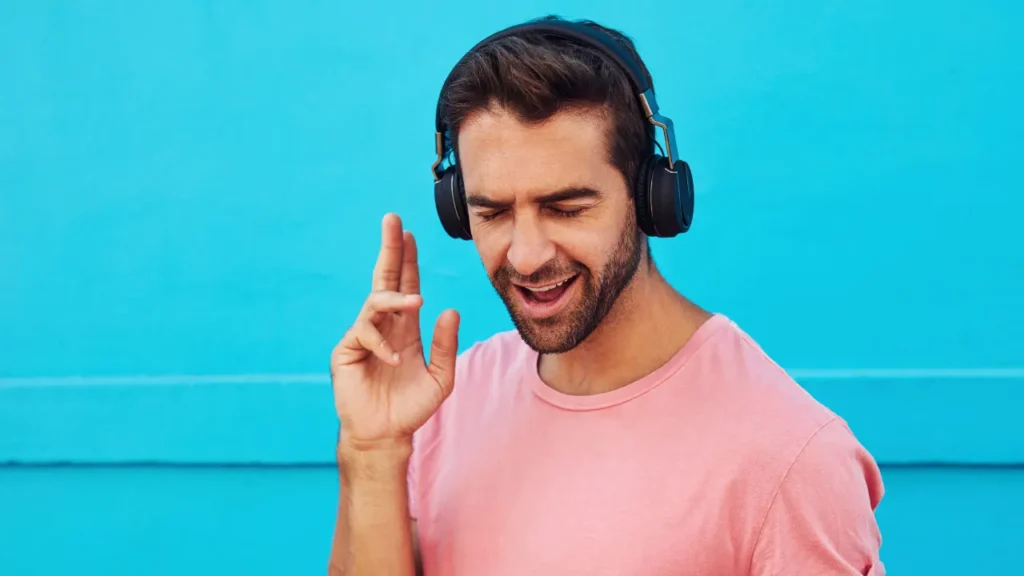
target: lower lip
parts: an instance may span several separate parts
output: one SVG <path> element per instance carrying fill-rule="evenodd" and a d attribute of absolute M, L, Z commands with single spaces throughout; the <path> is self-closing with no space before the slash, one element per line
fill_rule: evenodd
<path fill-rule="evenodd" d="M 542 302 L 534 300 L 524 294 L 524 289 L 518 287 L 514 288 L 519 300 L 523 312 L 529 317 L 533 319 L 539 319 L 548 318 L 558 313 L 566 306 L 575 290 L 579 276 L 576 276 L 569 280 L 569 285 L 563 290 L 561 295 L 556 299 L 549 302 Z"/>

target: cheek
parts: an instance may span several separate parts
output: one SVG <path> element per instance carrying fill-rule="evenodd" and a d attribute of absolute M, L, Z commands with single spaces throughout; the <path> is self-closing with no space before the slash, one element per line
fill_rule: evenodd
<path fill-rule="evenodd" d="M 614 238 L 615 233 L 609 233 L 609 228 L 587 229 L 578 229 L 568 230 L 552 240 L 557 244 L 560 257 L 564 262 L 574 262 L 585 267 L 594 275 L 599 274 L 615 249 L 617 243 Z"/>
<path fill-rule="evenodd" d="M 502 236 L 488 231 L 484 225 L 483 227 L 478 227 L 473 230 L 473 241 L 477 250 L 482 263 L 488 275 L 493 276 L 505 263 L 508 250 L 508 242 Z"/>
<path fill-rule="evenodd" d="M 583 266 L 594 276 L 599 276 L 601 275 L 610 256 L 610 250 L 599 250 L 592 246 L 575 251 L 569 255 L 571 259 Z"/>

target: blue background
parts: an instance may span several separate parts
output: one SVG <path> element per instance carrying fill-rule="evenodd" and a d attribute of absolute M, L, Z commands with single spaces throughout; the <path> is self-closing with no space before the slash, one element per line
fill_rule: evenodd
<path fill-rule="evenodd" d="M 427 170 L 433 160 L 433 109 L 442 79 L 465 49 L 499 27 L 548 13 L 596 19 L 633 35 L 655 78 L 662 109 L 675 120 L 682 153 L 695 169 L 697 215 L 690 235 L 654 242 L 655 255 L 669 280 L 698 303 L 734 318 L 811 392 L 845 418 L 882 465 L 888 493 L 879 510 L 884 560 L 893 574 L 1023 574 L 1018 555 L 1024 536 L 1024 236 L 1021 230 L 1024 120 L 1024 5 L 1006 0 L 618 2 L 614 1 L 394 3 L 249 1 L 108 2 L 0 2 L 0 574 L 308 574 L 325 572 L 337 496 L 332 446 L 336 425 L 326 371 L 328 354 L 367 292 L 383 212 L 396 210 L 419 238 L 427 320 L 449 306 L 463 312 L 462 347 L 512 325 L 484 276 L 472 244 L 448 240 L 436 220 Z"/>

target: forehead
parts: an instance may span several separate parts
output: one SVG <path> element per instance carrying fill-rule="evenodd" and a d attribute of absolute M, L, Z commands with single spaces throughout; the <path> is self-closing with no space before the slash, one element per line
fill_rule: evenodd
<path fill-rule="evenodd" d="M 601 191 L 614 186 L 622 177 L 610 162 L 607 144 L 607 121 L 599 113 L 582 111 L 562 112 L 541 123 L 523 123 L 510 113 L 499 109 L 477 111 L 465 120 L 459 132 L 459 162 L 467 193 L 483 195 L 497 199 L 542 194 L 569 186 L 586 187 Z"/>

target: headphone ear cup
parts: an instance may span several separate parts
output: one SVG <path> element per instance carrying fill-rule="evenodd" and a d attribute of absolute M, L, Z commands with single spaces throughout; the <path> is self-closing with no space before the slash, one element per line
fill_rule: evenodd
<path fill-rule="evenodd" d="M 656 156 L 651 163 L 649 177 L 650 200 L 653 227 L 658 237 L 669 238 L 685 232 L 689 229 L 692 220 L 694 199 L 691 169 L 686 162 L 680 161 L 675 162 L 675 170 L 670 170 L 667 157 Z"/>
<path fill-rule="evenodd" d="M 634 188 L 634 202 L 636 209 L 636 213 L 637 223 L 641 230 L 648 236 L 657 236 L 654 225 L 653 216 L 651 212 L 650 196 L 651 186 L 650 188 L 651 168 L 656 160 L 657 156 L 650 156 L 641 165 L 638 171 L 637 179 Z"/>
<path fill-rule="evenodd" d="M 462 184 L 461 175 L 455 166 L 450 166 L 444 171 L 440 180 L 436 182 L 434 192 L 436 209 L 444 229 L 449 236 L 456 239 L 470 240 L 472 236 L 469 228 L 468 211 L 465 200 Z"/>

